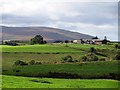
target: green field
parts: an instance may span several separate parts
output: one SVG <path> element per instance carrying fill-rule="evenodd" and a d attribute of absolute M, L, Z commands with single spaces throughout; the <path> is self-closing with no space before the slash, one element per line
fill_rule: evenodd
<path fill-rule="evenodd" d="M 77 79 L 60 79 L 44 78 L 34 78 L 24 77 L 16 76 L 18 77 L 14 76 L 11 76 L 3 75 L 3 84 L 2 84 L 3 86 L 1 87 L 6 88 L 118 88 L 118 84 L 119 82 L 115 80 L 104 80 L 106 79 L 100 80 L 102 79 L 93 80 Z"/>
<path fill-rule="evenodd" d="M 73 52 L 79 52 L 81 51 L 77 50 L 65 47 L 60 45 L 56 45 L 52 44 L 53 45 L 46 44 L 48 45 L 32 45 L 18 46 L 4 46 L 6 45 L 2 46 L 2 52 L 36 52 L 47 53 L 45 52 L 49 53 L 47 52 L 51 53 L 55 53 L 58 52 L 62 53 Z"/>
<path fill-rule="evenodd" d="M 2 52 L 40 52 L 44 53 L 48 52 L 53 53 L 57 52 L 64 53 L 77 52 L 81 52 L 79 51 L 84 50 L 88 51 L 89 49 L 89 48 L 93 47 L 99 49 L 107 49 L 114 50 L 114 46 L 112 45 L 96 45 L 82 44 L 47 44 L 45 45 L 31 45 L 17 46 L 13 46 L 1 45 L 0 47 L 2 47 Z"/>
<path fill-rule="evenodd" d="M 68 55 L 71 55 L 72 56 L 74 60 L 78 60 L 78 62 L 81 58 L 82 57 L 88 53 L 89 53 L 90 48 L 93 47 L 96 49 L 98 49 L 100 53 L 102 53 L 107 56 L 96 55 L 99 57 L 97 58 L 104 58 L 109 61 L 113 60 L 115 56 L 118 52 L 117 51 L 114 47 L 113 45 L 90 45 L 84 44 L 86 45 L 78 44 L 67 44 L 67 47 L 66 44 L 48 44 L 44 45 L 33 45 L 17 46 L 8 46 L 4 45 L 0 47 L 2 47 L 3 66 L 11 66 L 14 62 L 18 60 L 22 60 L 26 61 L 26 62 L 31 60 L 40 61 L 44 63 L 45 61 L 45 63 L 54 64 L 52 63 L 56 62 L 60 63 L 63 56 L 64 57 Z"/>
<path fill-rule="evenodd" d="M 115 55 L 117 54 L 119 50 L 115 49 L 115 46 L 111 44 L 112 45 L 98 45 L 78 44 L 47 44 L 43 45 L 33 45 L 15 46 L 11 46 L 1 45 L 2 49 L 2 54 L 3 62 L 2 60 L 3 80 L 3 88 L 62 88 L 112 88 L 117 88 L 119 80 L 118 75 L 119 77 L 118 69 L 119 61 L 115 60 L 114 59 Z M 102 61 L 82 62 L 81 59 L 85 54 L 86 56 L 89 52 L 90 54 L 90 48 L 93 47 L 101 54 L 95 54 L 99 59 L 103 58 L 107 61 Z M 17 60 L 21 60 L 27 62 L 34 60 L 37 62 L 41 62 L 43 64 L 37 65 L 17 66 L 13 65 Z M 78 60 L 78 62 L 66 63 L 61 63 L 62 58 L 66 56 L 68 55 L 72 56 L 73 60 Z M 14 76 L 6 76 L 8 75 L 16 75 Z M 32 78 L 34 77 L 40 77 L 36 78 Z M 111 80 L 111 79 L 115 79 L 116 80 Z M 45 78 L 40 78 L 41 77 L 43 77 Z M 24 76 L 26 77 L 21 77 Z"/>
<path fill-rule="evenodd" d="M 60 78 L 58 77 L 67 78 L 87 78 L 85 79 L 92 78 L 90 79 L 95 78 L 109 78 L 111 77 L 113 79 L 117 79 L 118 77 L 118 62 L 116 61 L 108 61 L 104 62 L 97 62 L 89 63 L 73 64 L 74 63 L 70 64 L 46 64 L 36 65 L 20 66 L 14 66 L 10 68 L 11 67 L 7 68 L 3 68 L 3 74 L 12 75 L 29 76 L 31 77 L 35 76 L 33 77 L 55 77 Z"/>
<path fill-rule="evenodd" d="M 32 60 L 39 61 L 43 63 L 52 64 L 54 64 L 54 62 L 60 63 L 62 59 L 62 57 L 64 57 L 68 55 L 71 55 L 75 60 L 79 60 L 81 57 L 81 56 L 85 54 L 85 52 L 81 53 L 77 53 L 71 54 L 72 53 L 68 54 L 70 53 L 61 54 L 63 53 L 57 54 L 50 53 L 46 54 L 42 53 L 44 54 L 40 53 L 15 53 L 9 52 L 11 53 L 2 53 L 3 63 L 2 61 L 3 67 L 11 67 L 15 61 L 19 60 L 23 60 L 27 62 L 31 61 Z"/>

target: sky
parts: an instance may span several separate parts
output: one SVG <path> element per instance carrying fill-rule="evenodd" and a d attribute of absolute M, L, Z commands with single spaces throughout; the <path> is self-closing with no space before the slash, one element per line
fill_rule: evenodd
<path fill-rule="evenodd" d="M 1 11 L 0 14 L 1 18 L 0 19 L 0 25 L 11 26 L 23 27 L 30 26 L 39 26 L 52 27 L 59 28 L 72 31 L 74 32 L 78 32 L 95 36 L 97 36 L 101 39 L 104 39 L 104 36 L 107 36 L 108 39 L 113 41 L 114 40 L 118 40 L 118 0 L 74 0 L 30 0 L 1 0 L 0 3 L 1 8 L 0 11 Z"/>

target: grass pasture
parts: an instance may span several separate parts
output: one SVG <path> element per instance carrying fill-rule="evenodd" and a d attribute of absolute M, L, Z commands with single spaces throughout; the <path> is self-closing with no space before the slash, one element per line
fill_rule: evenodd
<path fill-rule="evenodd" d="M 56 52 L 61 53 L 67 53 L 70 52 L 68 53 L 74 52 L 72 53 L 76 52 L 80 52 L 81 51 L 77 50 L 65 47 L 60 45 L 56 45 L 52 44 L 53 45 L 47 44 L 45 45 L 32 45 L 18 46 L 5 46 L 7 45 L 2 46 L 2 52 L 35 52 L 48 53 L 58 53 Z"/>
<path fill-rule="evenodd" d="M 46 44 L 42 45 L 31 45 L 17 46 L 13 46 L 1 45 L 0 47 L 2 47 L 2 52 L 36 52 L 47 53 L 45 52 L 50 53 L 57 53 L 55 52 L 64 53 L 69 53 L 80 52 L 81 50 L 86 51 L 87 51 L 92 47 L 96 48 L 97 49 L 107 49 L 114 50 L 114 46 L 112 45 L 102 45 L 104 44 L 100 45 L 96 45 L 84 44 Z"/>
<path fill-rule="evenodd" d="M 32 78 L 28 77 L 12 76 L 3 75 L 3 82 L 2 87 L 5 88 L 118 88 L 118 85 L 119 81 L 113 80 L 105 80 L 107 79 L 100 80 L 102 79 L 95 80 L 79 79 L 57 79 L 53 78 L 55 79 L 51 78 Z"/>
<path fill-rule="evenodd" d="M 88 51 L 91 47 L 93 47 L 97 49 L 107 49 L 114 50 L 114 45 L 107 45 L 103 44 L 99 45 L 85 44 L 70 44 L 67 46 L 71 47 L 84 50 Z"/>
<path fill-rule="evenodd" d="M 4 69 L 3 67 L 3 74 L 8 75 L 6 74 L 11 75 L 18 75 L 22 76 L 37 77 L 50 77 L 54 78 L 52 77 L 61 78 L 87 78 L 85 79 L 92 78 L 90 79 L 95 78 L 106 78 L 117 79 L 118 77 L 119 76 L 115 74 L 118 74 L 118 63 L 117 61 L 113 61 L 109 62 L 109 61 L 107 62 L 98 62 L 78 64 L 45 64 L 37 65 L 21 66 L 14 66 L 10 68 Z"/>
<path fill-rule="evenodd" d="M 63 53 L 58 54 L 48 53 L 49 54 L 39 53 L 15 53 L 11 52 L 9 53 L 2 53 L 2 57 L 3 59 L 2 63 L 4 68 L 6 67 L 10 68 L 8 67 L 12 67 L 12 65 L 13 65 L 15 61 L 20 60 L 22 60 L 28 62 L 32 60 L 39 61 L 37 62 L 42 62 L 43 64 L 46 63 L 50 64 L 54 64 L 54 62 L 57 62 L 59 65 L 60 61 L 61 63 L 62 57 L 69 55 L 70 55 L 76 60 L 78 60 L 82 57 L 80 56 L 85 54 L 85 52 L 81 53 L 83 52 L 79 53 L 75 53 L 71 54 L 72 53 L 68 54 L 70 53 L 66 54 L 68 53 L 62 54 Z"/>

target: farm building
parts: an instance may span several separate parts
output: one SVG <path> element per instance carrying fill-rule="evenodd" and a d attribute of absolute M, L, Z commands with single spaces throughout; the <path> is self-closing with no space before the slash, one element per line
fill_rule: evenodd
<path fill-rule="evenodd" d="M 81 40 L 73 40 L 73 43 L 77 44 L 81 44 Z"/>
<path fill-rule="evenodd" d="M 83 39 L 77 40 L 73 40 L 73 43 L 78 44 L 98 44 L 96 45 L 102 44 L 106 44 L 111 41 L 105 39 L 103 40 L 95 38 L 93 39 Z"/>
<path fill-rule="evenodd" d="M 93 44 L 102 44 L 102 41 L 104 40 L 96 39 L 91 40 L 95 43 Z"/>

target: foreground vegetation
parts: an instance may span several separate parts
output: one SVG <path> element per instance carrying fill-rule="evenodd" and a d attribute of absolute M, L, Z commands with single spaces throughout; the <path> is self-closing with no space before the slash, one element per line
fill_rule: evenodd
<path fill-rule="evenodd" d="M 76 79 L 60 79 L 44 78 L 32 78 L 28 77 L 12 76 L 3 75 L 3 88 L 118 88 L 118 85 L 119 81 L 113 80 L 105 80 L 107 79 L 100 80 L 102 79 L 94 80 Z"/>

